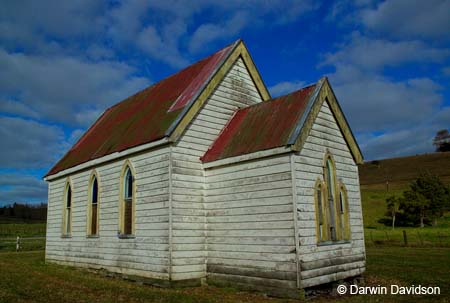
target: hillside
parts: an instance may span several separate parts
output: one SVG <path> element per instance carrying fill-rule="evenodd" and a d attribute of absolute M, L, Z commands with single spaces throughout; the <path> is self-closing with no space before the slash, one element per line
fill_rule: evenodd
<path fill-rule="evenodd" d="M 409 183 L 415 179 L 422 172 L 428 172 L 439 176 L 445 183 L 450 183 L 450 152 L 435 153 L 379 160 L 369 161 L 359 166 L 364 223 L 366 228 L 389 229 L 378 221 L 385 216 L 386 210 L 386 198 L 391 195 L 395 195 L 400 196 L 407 187 Z M 450 226 L 450 216 L 448 215 L 440 221 L 440 226 L 447 228 Z M 386 180 L 389 180 L 389 187 L 386 186 Z"/>
<path fill-rule="evenodd" d="M 445 182 L 450 182 L 450 152 L 444 152 L 440 153 L 433 153 L 420 155 L 369 161 L 359 166 L 360 185 L 362 189 L 386 189 L 386 181 L 389 181 L 389 189 L 402 189 L 411 181 L 415 179 L 421 172 L 428 172 L 439 176 Z"/>

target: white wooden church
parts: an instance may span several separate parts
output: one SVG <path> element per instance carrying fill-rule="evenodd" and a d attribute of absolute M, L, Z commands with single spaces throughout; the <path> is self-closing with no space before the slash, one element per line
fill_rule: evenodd
<path fill-rule="evenodd" d="M 259 290 L 273 295 L 295 297 L 314 286 L 359 276 L 365 271 L 365 253 L 358 171 L 357 164 L 363 161 L 359 148 L 327 79 L 323 78 L 316 83 L 282 97 L 272 99 L 243 42 L 239 40 L 225 48 L 107 109 L 45 177 L 49 184 L 46 253 L 47 262 L 99 269 L 161 285 L 193 285 L 205 283 Z"/>

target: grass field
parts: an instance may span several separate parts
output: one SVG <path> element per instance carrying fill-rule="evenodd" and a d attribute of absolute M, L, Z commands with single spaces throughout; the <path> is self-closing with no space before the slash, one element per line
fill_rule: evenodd
<path fill-rule="evenodd" d="M 359 166 L 361 189 L 373 189 L 386 190 L 386 181 L 389 181 L 389 190 L 402 189 L 406 187 L 410 181 L 416 179 L 420 173 L 427 172 L 439 176 L 445 182 L 450 183 L 450 152 L 434 153 L 405 157 L 385 159 L 386 160 L 370 161 Z"/>
<path fill-rule="evenodd" d="M 16 237 L 25 238 L 21 242 L 21 250 L 29 250 L 44 249 L 45 245 L 46 223 L 37 221 L 38 222 L 25 222 L 19 219 L 4 218 L 0 218 L 0 251 L 14 251 L 16 248 Z"/>
<path fill-rule="evenodd" d="M 139 302 L 218 302 L 222 303 L 233 302 L 295 302 L 291 300 L 269 298 L 260 294 L 241 292 L 229 288 L 203 287 L 179 289 L 165 289 L 153 287 L 119 279 L 107 278 L 100 275 L 86 270 L 48 264 L 45 264 L 43 251 L 36 252 L 0 253 L 0 302 Z M 367 286 L 389 286 L 393 284 L 408 286 L 412 285 L 437 286 L 441 287 L 441 295 L 437 296 L 375 295 L 350 295 L 333 297 L 329 296 L 312 298 L 311 302 L 450 302 L 450 281 L 448 277 L 450 270 L 450 249 L 396 248 L 385 247 L 381 248 L 368 248 L 367 253 L 367 273 L 365 274 Z"/>
<path fill-rule="evenodd" d="M 386 204 L 385 200 L 388 195 L 401 195 L 403 189 L 391 190 L 387 193 L 385 190 L 375 189 L 362 189 L 361 192 L 362 197 L 363 217 L 365 229 L 365 235 L 366 245 L 382 244 L 387 245 L 396 246 L 404 244 L 403 237 L 403 230 L 406 231 L 409 246 L 429 246 L 450 247 L 450 213 L 448 213 L 442 218 L 438 220 L 438 226 L 427 226 L 423 228 L 415 227 L 396 227 L 394 231 L 390 226 L 386 226 L 378 221 L 385 216 L 386 208 Z"/>
<path fill-rule="evenodd" d="M 450 183 L 450 152 L 445 153 L 435 153 L 413 156 L 398 158 L 394 158 L 376 161 L 371 161 L 359 166 L 364 225 L 365 227 L 365 233 L 366 245 L 392 245 L 396 246 L 404 244 L 403 237 L 403 230 L 406 231 L 409 246 L 431 246 L 450 247 L 450 213 L 438 220 L 438 226 L 427 226 L 424 228 L 398 227 L 393 231 L 390 226 L 386 226 L 378 221 L 385 216 L 386 208 L 386 198 L 391 195 L 400 196 L 404 190 L 408 188 L 408 184 L 413 180 L 422 172 L 426 172 L 438 175 L 445 183 Z M 389 183 L 387 187 L 386 183 L 387 179 Z"/>

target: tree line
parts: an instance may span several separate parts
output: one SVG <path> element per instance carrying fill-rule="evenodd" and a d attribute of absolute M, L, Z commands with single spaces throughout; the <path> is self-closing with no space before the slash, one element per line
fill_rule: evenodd
<path fill-rule="evenodd" d="M 423 227 L 426 225 L 437 225 L 438 219 L 444 216 L 445 211 L 450 211 L 450 186 L 448 187 L 442 182 L 438 176 L 427 174 L 421 174 L 415 181 L 411 182 L 408 189 L 403 192 L 401 196 L 389 196 L 386 200 L 386 208 L 387 206 L 386 218 L 379 220 L 383 223 L 391 225 L 393 229 L 397 226 L 418 226 Z"/>
<path fill-rule="evenodd" d="M 43 203 L 39 204 L 33 204 L 35 205 L 29 204 L 15 203 L 10 205 L 4 206 L 0 208 L 0 217 L 4 217 L 9 218 L 27 220 L 46 221 L 47 215 L 47 204 Z"/>

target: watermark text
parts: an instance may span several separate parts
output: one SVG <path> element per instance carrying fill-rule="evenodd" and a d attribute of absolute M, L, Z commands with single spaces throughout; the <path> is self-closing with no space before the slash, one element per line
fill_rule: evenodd
<path fill-rule="evenodd" d="M 440 287 L 436 286 L 424 286 L 420 285 L 402 286 L 397 285 L 383 286 L 379 285 L 375 286 L 370 286 L 348 285 L 342 284 L 337 286 L 337 293 L 341 295 L 347 294 L 356 295 L 356 294 L 363 295 L 440 295 Z"/>

